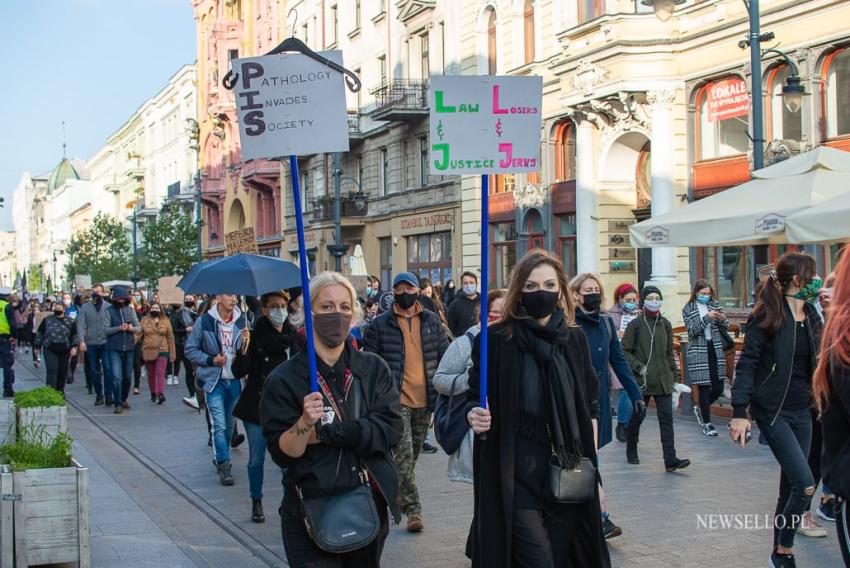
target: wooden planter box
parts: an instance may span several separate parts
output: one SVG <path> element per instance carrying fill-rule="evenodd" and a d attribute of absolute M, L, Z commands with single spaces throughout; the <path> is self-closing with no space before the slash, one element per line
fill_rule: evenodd
<path fill-rule="evenodd" d="M 37 426 L 44 426 L 46 431 L 51 438 L 55 437 L 60 431 L 68 432 L 67 406 L 51 406 L 45 407 L 17 408 L 17 414 L 19 431 L 28 426 L 33 424 Z"/>
<path fill-rule="evenodd" d="M 15 405 L 13 400 L 0 400 L 0 445 L 3 445 L 7 440 L 11 441 L 15 439 L 16 435 L 16 414 Z"/>
<path fill-rule="evenodd" d="M 0 487 L 2 494 L 0 505 L 0 568 L 22 568 L 46 564 L 73 563 L 82 568 L 90 567 L 90 506 L 88 486 L 88 469 L 81 467 L 74 459 L 73 467 L 12 472 L 6 464 L 0 471 Z"/>

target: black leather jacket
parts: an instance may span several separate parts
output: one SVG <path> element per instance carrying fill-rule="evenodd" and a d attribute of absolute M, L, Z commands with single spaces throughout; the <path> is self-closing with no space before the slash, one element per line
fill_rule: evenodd
<path fill-rule="evenodd" d="M 785 321 L 776 336 L 770 337 L 759 327 L 758 322 L 751 316 L 747 323 L 745 341 L 743 351 L 736 366 L 735 379 L 732 391 L 733 418 L 747 418 L 747 406 L 753 416 L 773 422 L 781 409 L 789 388 L 793 366 L 796 338 L 795 322 L 790 308 L 787 302 L 783 302 L 786 313 Z M 811 343 L 812 369 L 816 368 L 823 323 L 815 308 L 807 303 L 804 308 Z"/>

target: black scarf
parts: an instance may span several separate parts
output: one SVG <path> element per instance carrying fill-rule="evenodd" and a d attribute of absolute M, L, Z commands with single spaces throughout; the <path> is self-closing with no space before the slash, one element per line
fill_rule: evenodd
<path fill-rule="evenodd" d="M 280 332 L 273 326 L 269 318 L 263 315 L 256 320 L 254 329 L 254 333 L 251 334 L 251 341 L 256 342 L 256 346 L 261 348 L 264 353 L 269 354 L 278 354 L 282 353 L 293 344 L 295 332 L 288 320 L 284 322 Z"/>
<path fill-rule="evenodd" d="M 579 394 L 579 388 L 567 362 L 566 347 L 570 331 L 562 310 L 556 310 L 545 327 L 532 318 L 523 318 L 515 321 L 512 332 L 521 350 L 534 359 L 544 386 L 540 391 L 545 397 L 551 424 L 552 405 L 556 405 L 561 423 L 555 426 L 562 432 L 565 446 L 564 453 L 567 468 L 575 467 L 579 462 L 583 454 L 576 409 L 576 399 Z M 523 428 L 522 424 L 530 422 L 527 418 L 516 422 L 519 428 Z M 554 393 L 554 400 L 547 394 Z"/>

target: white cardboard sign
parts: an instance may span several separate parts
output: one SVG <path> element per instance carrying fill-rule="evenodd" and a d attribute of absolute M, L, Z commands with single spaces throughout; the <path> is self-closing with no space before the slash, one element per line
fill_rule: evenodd
<path fill-rule="evenodd" d="M 233 61 L 233 70 L 239 74 L 235 88 L 235 93 L 240 135 L 242 159 L 247 160 L 260 158 L 271 159 L 283 156 L 348 151 L 348 129 L 344 79 L 342 74 L 319 62 L 300 53 L 283 54 L 237 59 Z M 342 51 L 319 53 L 342 66 Z"/>
<path fill-rule="evenodd" d="M 494 174 L 516 172 L 537 172 L 540 168 L 540 153 L 542 117 L 542 78 L 538 76 L 527 77 L 485 76 L 433 76 L 430 80 L 429 98 L 430 104 L 430 173 L 438 175 L 455 174 Z"/>

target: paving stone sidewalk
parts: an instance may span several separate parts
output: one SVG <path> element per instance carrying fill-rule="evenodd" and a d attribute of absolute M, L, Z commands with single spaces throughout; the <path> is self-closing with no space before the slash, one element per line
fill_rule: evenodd
<path fill-rule="evenodd" d="M 81 368 L 76 382 L 66 390 L 71 404 L 71 427 L 80 460 L 92 469 L 92 545 L 94 566 L 244 566 L 285 565 L 277 509 L 282 493 L 279 470 L 267 459 L 264 503 L 268 522 L 251 524 L 247 477 L 247 444 L 233 451 L 234 487 L 220 487 L 211 460 L 204 417 L 179 403 L 186 390 L 183 384 L 167 387 L 167 402 L 161 406 L 150 403 L 144 378 L 141 395 L 129 397 L 132 408 L 120 416 L 93 404 L 93 397 L 86 394 Z M 713 440 L 702 436 L 693 418 L 677 416 L 675 424 L 678 455 L 692 459 L 693 465 L 679 474 L 664 473 L 656 416 L 652 412 L 643 425 L 640 466 L 625 464 L 624 445 L 614 440 L 600 455 L 611 518 L 623 528 L 624 535 L 609 542 L 613 566 L 738 567 L 766 566 L 772 540 L 771 530 L 722 528 L 722 523 L 737 520 L 761 523 L 774 510 L 779 471 L 768 449 L 755 443 L 742 450 L 726 438 L 726 424 L 717 424 L 722 434 Z M 422 455 L 417 470 L 426 529 L 414 536 L 395 526 L 386 544 L 382 565 L 391 568 L 464 568 L 470 565 L 463 553 L 471 515 L 472 497 L 470 485 L 449 482 L 445 477 L 446 455 Z M 830 534 L 824 540 L 798 536 L 796 550 L 798 567 L 840 567 L 834 525 L 824 522 Z M 42 381 L 40 369 L 36 378 L 23 355 L 17 367 L 20 388 L 30 388 Z M 187 502 L 187 496 L 196 500 L 198 508 Z M 74 409 L 82 406 L 85 416 Z"/>

